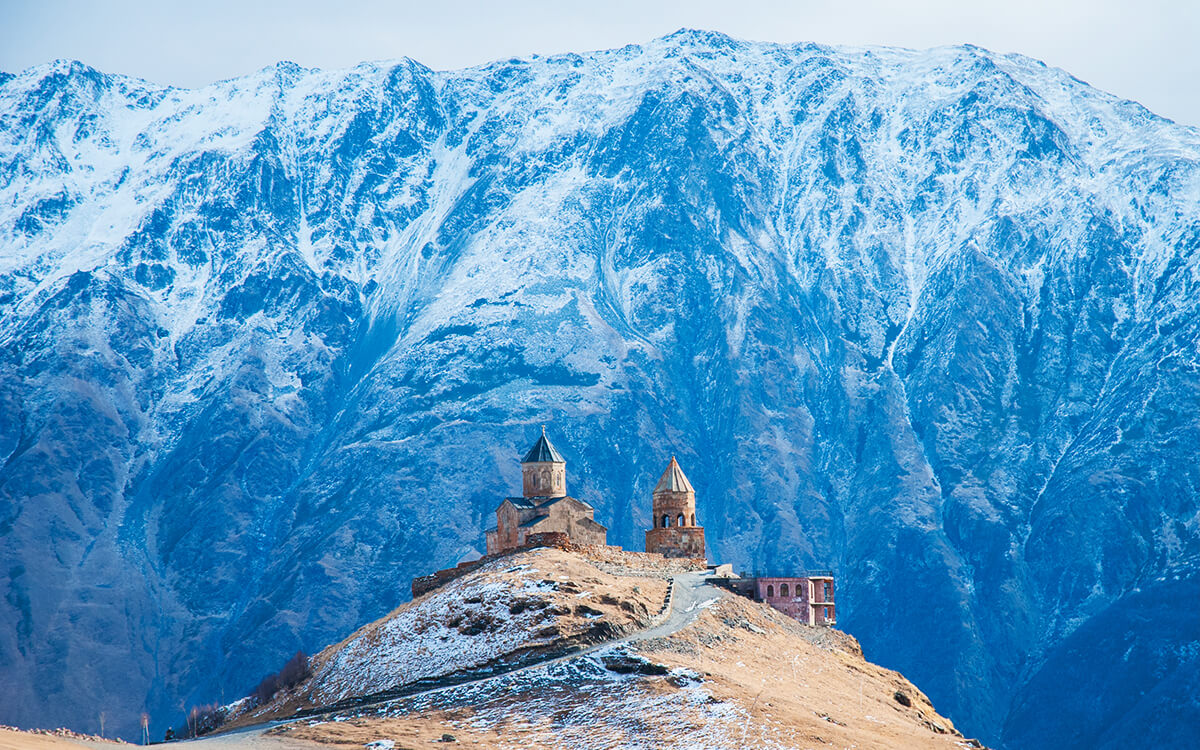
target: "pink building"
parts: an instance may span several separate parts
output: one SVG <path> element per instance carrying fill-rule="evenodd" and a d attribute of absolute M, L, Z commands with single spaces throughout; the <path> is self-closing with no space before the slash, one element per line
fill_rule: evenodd
<path fill-rule="evenodd" d="M 815 626 L 831 626 L 836 624 L 834 578 L 832 573 L 823 572 L 802 577 L 766 577 L 731 579 L 726 585 L 744 595 L 767 604 L 798 621 Z"/>

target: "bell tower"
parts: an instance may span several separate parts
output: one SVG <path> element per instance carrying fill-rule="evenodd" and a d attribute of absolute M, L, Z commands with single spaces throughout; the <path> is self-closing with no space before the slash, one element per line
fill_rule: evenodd
<path fill-rule="evenodd" d="M 660 478 L 652 493 L 652 529 L 646 532 L 646 551 L 659 553 L 669 557 L 706 558 L 704 529 L 699 526 L 696 517 L 695 491 L 673 455 L 668 466 Z"/>
<path fill-rule="evenodd" d="M 525 498 L 548 497 L 566 497 L 565 474 L 565 461 L 548 439 L 543 425 L 541 436 L 521 461 L 523 480 L 523 494 Z"/>

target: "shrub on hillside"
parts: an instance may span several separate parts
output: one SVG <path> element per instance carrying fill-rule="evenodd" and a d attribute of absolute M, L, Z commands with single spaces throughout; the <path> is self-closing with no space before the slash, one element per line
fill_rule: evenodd
<path fill-rule="evenodd" d="M 189 739 L 204 735 L 218 728 L 226 717 L 225 708 L 216 704 L 193 706 L 186 716 L 185 724 L 181 727 L 168 728 L 164 739 L 169 742 L 178 739 Z"/>
<path fill-rule="evenodd" d="M 264 677 L 256 687 L 253 693 L 257 705 L 265 705 L 278 691 L 280 687 L 278 674 L 272 673 Z"/>
<path fill-rule="evenodd" d="M 196 737 L 212 731 L 222 723 L 224 711 L 221 707 L 213 704 L 193 708 L 189 717 L 189 723 L 191 732 L 189 736 Z"/>
<path fill-rule="evenodd" d="M 279 672 L 280 688 L 291 689 L 311 676 L 311 672 L 308 658 L 303 651 L 298 651 L 284 666 Z"/>
<path fill-rule="evenodd" d="M 266 675 L 251 694 L 259 706 L 264 705 L 272 699 L 279 690 L 292 688 L 311 676 L 311 671 L 307 655 L 302 651 L 298 651 L 283 667 L 279 672 Z"/>

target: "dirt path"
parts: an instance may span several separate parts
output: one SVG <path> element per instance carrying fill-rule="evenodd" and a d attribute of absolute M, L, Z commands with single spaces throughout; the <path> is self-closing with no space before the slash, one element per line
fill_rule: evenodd
<path fill-rule="evenodd" d="M 222 734 L 190 740 L 181 740 L 181 744 L 193 748 L 202 748 L 209 750 L 310 750 L 315 747 L 324 747 L 315 743 L 283 737 L 264 735 L 266 731 L 284 722 L 271 722 L 266 724 Z"/>
<path fill-rule="evenodd" d="M 671 605 L 667 619 L 661 624 L 601 646 L 610 646 L 614 643 L 631 642 L 663 637 L 676 633 L 696 620 L 705 608 L 729 593 L 705 582 L 711 572 L 706 570 L 674 575 Z"/>
<path fill-rule="evenodd" d="M 304 750 L 313 750 L 324 745 L 285 737 L 263 736 L 274 724 L 267 724 L 248 730 L 183 742 L 192 746 L 202 747 L 208 750 Z M 133 750 L 142 746 L 129 743 L 83 739 L 75 737 L 31 733 L 0 728 L 0 750 Z"/>

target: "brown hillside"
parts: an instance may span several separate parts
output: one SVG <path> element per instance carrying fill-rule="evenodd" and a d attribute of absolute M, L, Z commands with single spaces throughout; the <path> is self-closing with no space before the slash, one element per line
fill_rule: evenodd
<path fill-rule="evenodd" d="M 670 575 L 686 569 L 680 562 L 608 548 L 585 548 L 578 552 L 547 548 L 517 553 L 492 562 L 406 604 L 320 652 L 312 661 L 313 677 L 293 690 L 278 695 L 270 704 L 243 712 L 225 725 L 227 729 L 293 716 L 295 712 L 384 691 L 466 670 L 531 662 L 638 631 L 652 623 L 664 607 Z"/>
<path fill-rule="evenodd" d="M 903 676 L 865 661 L 854 638 L 834 630 L 804 626 L 763 605 L 700 584 L 692 593 L 687 624 L 677 628 L 657 614 L 665 596 L 667 570 L 655 568 L 645 556 L 629 555 L 595 559 L 561 550 L 538 549 L 502 559 L 418 599 L 318 655 L 313 679 L 240 722 L 285 717 L 323 701 L 486 663 L 542 659 L 601 636 L 618 640 L 576 655 L 486 679 L 297 720 L 269 730 L 203 740 L 232 747 L 355 746 L 386 739 L 399 748 L 424 747 L 448 733 L 459 746 L 480 748 L 563 747 L 579 750 L 594 748 L 961 748 L 971 746 Z M 658 626 L 653 637 L 638 636 L 648 624 Z M 671 621 L 681 607 L 678 589 Z"/>

